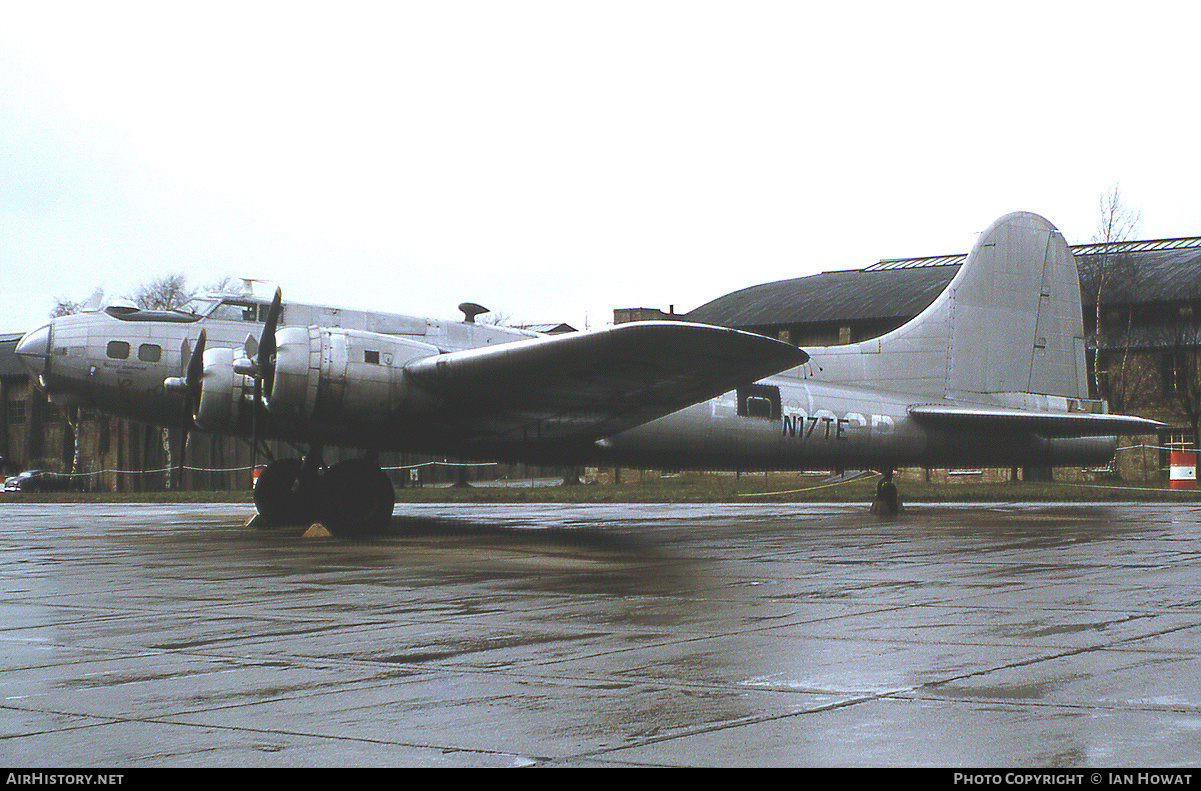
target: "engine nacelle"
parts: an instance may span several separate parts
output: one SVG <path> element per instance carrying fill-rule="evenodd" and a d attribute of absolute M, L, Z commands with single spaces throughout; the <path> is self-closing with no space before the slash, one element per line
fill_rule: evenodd
<path fill-rule="evenodd" d="M 412 405 L 414 395 L 402 368 L 408 361 L 439 354 L 438 347 L 411 339 L 368 332 L 315 327 L 287 327 L 276 332 L 277 349 L 274 376 L 268 389 L 268 409 L 283 417 L 327 423 L 366 422 L 376 421 Z"/>
<path fill-rule="evenodd" d="M 244 394 L 253 381 L 234 371 L 235 350 L 228 348 L 212 348 L 205 350 L 203 357 L 203 376 L 201 380 L 199 401 L 195 406 L 193 419 L 199 429 L 212 432 L 226 432 L 236 427 Z"/>

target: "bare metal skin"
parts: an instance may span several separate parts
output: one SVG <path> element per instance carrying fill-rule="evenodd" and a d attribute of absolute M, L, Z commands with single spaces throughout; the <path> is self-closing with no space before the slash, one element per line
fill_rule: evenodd
<path fill-rule="evenodd" d="M 113 414 L 211 432 L 306 442 L 313 450 L 307 462 L 269 465 L 255 500 L 268 519 L 322 517 L 346 534 L 376 527 L 392 513 L 392 487 L 371 461 L 323 472 L 319 454 L 323 444 L 363 448 L 371 456 L 381 450 L 413 450 L 463 457 L 553 463 L 728 469 L 862 468 L 888 470 L 901 465 L 1093 465 L 1112 459 L 1118 434 L 1155 431 L 1157 422 L 1107 413 L 1106 404 L 1088 399 L 1078 273 L 1071 252 L 1055 227 L 1038 215 L 1015 212 L 996 221 L 981 236 L 953 281 L 921 314 L 897 330 L 861 343 L 802 351 L 775 340 L 735 330 L 681 322 L 636 322 L 589 332 L 544 337 L 469 321 L 449 322 L 292 303 L 273 306 L 248 298 L 214 301 L 196 314 L 100 311 L 59 318 L 26 334 L 17 353 L 56 401 L 87 403 Z"/>

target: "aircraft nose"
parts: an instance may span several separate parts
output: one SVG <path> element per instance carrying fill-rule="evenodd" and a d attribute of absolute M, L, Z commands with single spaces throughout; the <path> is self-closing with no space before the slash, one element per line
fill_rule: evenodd
<path fill-rule="evenodd" d="M 35 379 L 47 371 L 50 353 L 51 333 L 51 323 L 46 323 L 26 333 L 17 344 L 15 351 L 25 366 L 31 373 Z"/>

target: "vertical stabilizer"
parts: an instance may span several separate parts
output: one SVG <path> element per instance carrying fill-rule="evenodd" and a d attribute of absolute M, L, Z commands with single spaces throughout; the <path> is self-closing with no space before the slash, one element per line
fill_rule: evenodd
<path fill-rule="evenodd" d="M 1075 261 L 1061 234 L 1049 221 L 1035 214 L 1020 212 L 1001 217 L 982 233 L 962 267 L 944 291 L 914 319 L 890 333 L 862 343 L 809 350 L 822 371 L 818 378 L 928 396 L 991 401 L 1007 401 L 1006 394 L 1039 394 L 1081 399 L 1088 394 L 1078 274 Z"/>

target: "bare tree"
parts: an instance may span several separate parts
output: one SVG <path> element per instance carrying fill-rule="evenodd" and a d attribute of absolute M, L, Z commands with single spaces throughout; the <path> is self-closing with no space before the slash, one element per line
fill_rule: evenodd
<path fill-rule="evenodd" d="M 58 318 L 63 316 L 76 314 L 82 311 L 84 303 L 72 301 L 62 297 L 56 297 L 56 301 L 54 309 L 49 314 L 51 318 Z"/>
<path fill-rule="evenodd" d="M 131 298 L 139 308 L 150 310 L 170 310 L 179 306 L 186 302 L 194 296 L 195 292 L 187 288 L 186 278 L 183 274 L 177 273 L 157 278 L 141 286 Z"/>
<path fill-rule="evenodd" d="M 513 318 L 510 313 L 500 312 L 489 312 L 486 316 L 482 316 L 477 320 L 481 324 L 495 326 L 506 327 L 513 326 Z"/>
<path fill-rule="evenodd" d="M 67 474 L 80 474 L 84 463 L 82 452 L 80 417 L 80 409 L 78 405 L 72 404 L 64 408 L 62 412 L 72 433 L 73 451 L 71 460 L 65 465 Z M 55 306 L 50 314 L 50 318 L 57 318 L 82 312 L 84 306 L 84 302 L 75 302 L 63 297 L 56 297 Z"/>
<path fill-rule="evenodd" d="M 1095 297 L 1094 328 L 1094 383 L 1098 397 L 1106 399 L 1118 410 L 1128 408 L 1133 397 L 1146 386 L 1144 372 L 1135 373 L 1137 367 L 1131 353 L 1134 333 L 1133 306 L 1138 278 L 1137 264 L 1133 256 L 1120 250 L 1118 243 L 1132 239 L 1136 234 L 1140 213 L 1123 204 L 1119 186 L 1115 186 L 1100 199 L 1098 227 L 1092 242 L 1100 245 L 1095 251 L 1080 257 L 1079 266 L 1083 290 Z"/>

